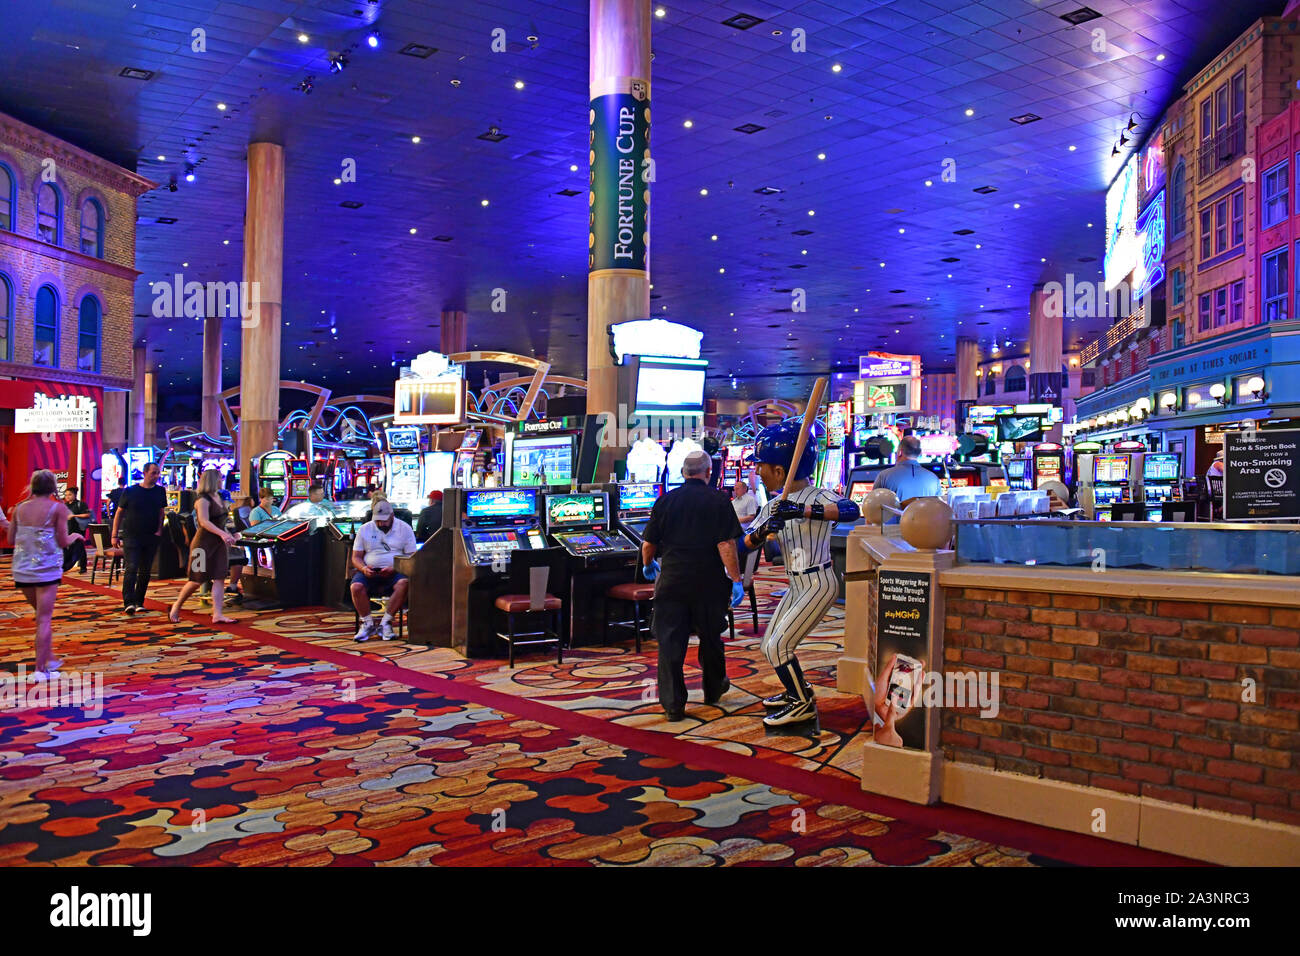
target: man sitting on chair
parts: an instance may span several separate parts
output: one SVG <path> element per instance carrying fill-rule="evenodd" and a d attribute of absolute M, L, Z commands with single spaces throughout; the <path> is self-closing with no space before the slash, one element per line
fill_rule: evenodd
<path fill-rule="evenodd" d="M 408 584 L 407 577 L 393 568 L 395 557 L 413 555 L 418 547 L 413 530 L 409 524 L 394 517 L 393 506 L 386 499 L 375 503 L 372 519 L 361 527 L 356 535 L 351 561 L 355 571 L 351 585 L 351 598 L 362 623 L 354 639 L 358 642 L 367 641 L 378 629 L 383 640 L 393 640 L 392 620 L 404 605 Z M 375 597 L 388 597 L 388 604 L 381 621 L 371 614 L 370 600 Z"/>

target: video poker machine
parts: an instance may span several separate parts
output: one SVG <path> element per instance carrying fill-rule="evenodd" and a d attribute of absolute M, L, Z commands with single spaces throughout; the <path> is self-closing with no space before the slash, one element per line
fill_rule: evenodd
<path fill-rule="evenodd" d="M 1047 481 L 1055 481 L 1066 485 L 1065 454 L 1062 445 L 1054 443 L 1041 443 L 1034 446 L 1031 452 L 1033 472 L 1033 489 L 1042 488 Z"/>
<path fill-rule="evenodd" d="M 493 603 L 498 594 L 506 593 L 511 556 L 517 550 L 541 550 L 552 546 L 542 529 L 538 489 L 513 487 L 485 488 L 449 487 L 443 494 L 443 523 L 409 559 L 398 559 L 395 566 L 410 578 L 407 626 L 410 641 L 453 648 L 466 657 L 493 656 L 501 649 L 495 637 L 496 619 Z"/>
<path fill-rule="evenodd" d="M 1079 456 L 1080 482 L 1077 495 L 1078 503 L 1087 518 L 1105 521 L 1111 520 L 1111 509 L 1113 505 L 1142 502 L 1142 483 L 1143 453 L 1110 453 Z"/>
<path fill-rule="evenodd" d="M 598 641 L 603 637 L 606 595 L 608 588 L 634 579 L 640 544 L 612 526 L 608 492 L 604 491 L 547 494 L 543 500 L 542 513 L 546 532 L 569 556 L 566 562 L 570 646 Z"/>
<path fill-rule="evenodd" d="M 654 482 L 623 482 L 603 486 L 615 504 L 615 517 L 618 529 L 639 548 L 643 539 L 645 528 L 648 523 L 651 511 L 663 492 L 663 486 Z"/>
<path fill-rule="evenodd" d="M 1161 521 L 1169 510 L 1164 507 L 1166 503 L 1181 502 L 1183 498 L 1181 467 L 1181 455 L 1177 453 L 1146 453 L 1142 463 L 1142 494 L 1146 512 L 1146 520 Z"/>
<path fill-rule="evenodd" d="M 1003 462 L 1007 483 L 1011 490 L 1032 490 L 1032 463 L 1029 457 L 1024 455 L 1009 455 L 1004 457 Z"/>
<path fill-rule="evenodd" d="M 322 600 L 323 533 L 315 529 L 311 521 L 299 518 L 262 523 L 245 530 L 237 540 L 236 544 L 249 550 L 252 560 L 245 566 L 242 577 L 245 595 L 244 608 L 250 610 L 284 609 L 320 605 Z"/>

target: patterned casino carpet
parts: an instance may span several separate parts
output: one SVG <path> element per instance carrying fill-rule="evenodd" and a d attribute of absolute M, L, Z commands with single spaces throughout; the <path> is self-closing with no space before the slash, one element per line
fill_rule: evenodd
<path fill-rule="evenodd" d="M 373 865 L 944 865 L 1023 866 L 1059 862 L 1154 862 L 1160 857 L 952 809 L 908 807 L 862 794 L 854 772 L 855 740 L 868 716 L 861 701 L 832 689 L 843 611 L 836 609 L 806 646 L 809 675 L 818 685 L 823 730 L 816 739 L 764 735 L 758 699 L 776 686 L 746 624 L 727 650 L 733 690 L 717 707 L 691 703 L 687 721 L 669 726 L 653 701 L 654 645 L 638 656 L 621 647 L 578 649 L 559 668 L 550 654 L 528 657 L 512 672 L 499 661 L 467 661 L 446 650 L 396 643 L 353 644 L 351 614 L 313 609 L 256 615 L 234 610 L 241 623 L 216 629 L 199 606 L 174 628 L 161 611 L 128 619 L 111 593 L 70 574 L 56 612 L 56 650 L 68 671 L 103 673 L 104 712 L 94 718 L 75 708 L 25 707 L 0 710 L 0 864 Z M 8 558 L 0 560 L 0 670 L 31 664 L 31 614 L 9 583 Z M 757 584 L 765 614 L 785 579 L 769 570 Z M 175 595 L 179 583 L 161 581 L 150 590 L 160 602 Z"/>

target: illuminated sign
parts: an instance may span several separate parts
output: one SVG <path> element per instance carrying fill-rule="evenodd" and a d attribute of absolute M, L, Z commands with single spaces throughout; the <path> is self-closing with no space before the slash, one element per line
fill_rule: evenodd
<path fill-rule="evenodd" d="M 832 448 L 840 447 L 844 444 L 847 420 L 849 416 L 849 408 L 847 402 L 833 402 L 828 404 L 827 416 L 828 446 Z"/>
<path fill-rule="evenodd" d="M 1137 220 L 1136 227 L 1142 257 L 1134 270 L 1133 295 L 1136 299 L 1142 297 L 1165 278 L 1165 268 L 1164 264 L 1166 236 L 1165 195 L 1162 189 L 1152 200 Z"/>
<path fill-rule="evenodd" d="M 92 432 L 96 430 L 96 403 L 88 396 L 68 396 L 53 398 L 37 391 L 34 396 L 34 407 L 30 409 L 15 409 L 15 433 Z"/>
<path fill-rule="evenodd" d="M 698 359 L 701 353 L 702 332 L 681 324 L 661 319 L 639 319 L 614 324 L 609 327 L 611 350 L 617 362 L 621 365 L 626 355 L 636 355 Z"/>
<path fill-rule="evenodd" d="M 859 379 L 880 379 L 885 378 L 916 377 L 920 376 L 920 355 L 898 355 L 881 352 L 872 352 L 860 357 L 860 366 Z"/>
<path fill-rule="evenodd" d="M 1140 153 L 1142 195 L 1141 200 L 1144 205 L 1165 185 L 1165 172 L 1163 142 L 1163 131 L 1159 131 L 1145 149 Z"/>
<path fill-rule="evenodd" d="M 433 424 L 437 425 L 456 424 L 464 419 L 464 383 L 462 367 L 451 363 L 445 355 L 431 351 L 420 354 L 412 361 L 410 367 L 402 369 L 402 376 L 396 383 L 393 422 L 401 424 Z"/>
<path fill-rule="evenodd" d="M 1141 249 L 1136 234 L 1138 195 L 1138 172 L 1136 156 L 1132 156 L 1124 165 L 1116 179 L 1107 191 L 1106 200 L 1106 214 L 1107 218 L 1104 271 L 1106 289 L 1112 288 L 1125 278 L 1140 261 Z"/>

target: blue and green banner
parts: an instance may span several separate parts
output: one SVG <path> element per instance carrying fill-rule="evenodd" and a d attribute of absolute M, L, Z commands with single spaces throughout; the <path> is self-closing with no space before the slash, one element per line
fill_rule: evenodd
<path fill-rule="evenodd" d="M 637 99 L 631 92 L 599 96 L 590 101 L 589 272 L 614 269 L 646 272 L 647 268 L 649 182 L 649 134 L 650 108 L 648 99 Z"/>

